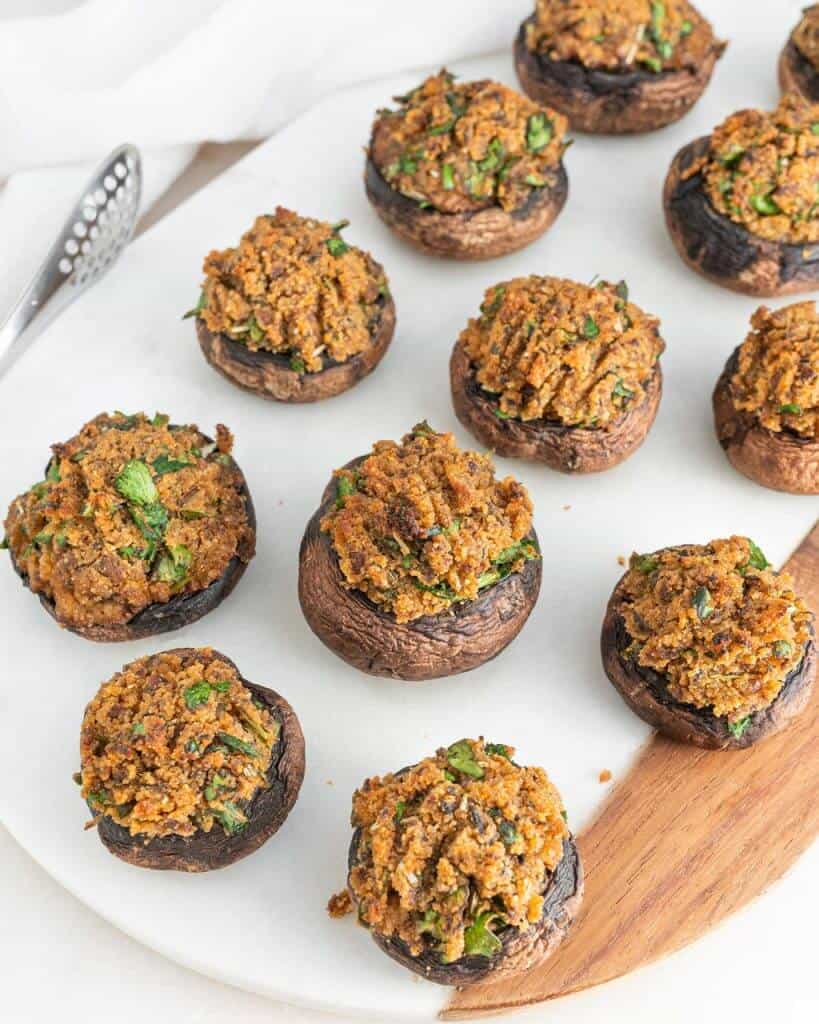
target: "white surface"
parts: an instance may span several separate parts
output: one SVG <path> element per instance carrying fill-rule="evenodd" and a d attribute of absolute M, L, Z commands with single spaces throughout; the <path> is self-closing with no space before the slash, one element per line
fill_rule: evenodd
<path fill-rule="evenodd" d="M 259 554 L 235 595 L 211 616 L 175 636 L 112 648 L 94 646 L 57 630 L 8 572 L 0 575 L 10 665 L 0 686 L 0 745 L 15 768 L 15 786 L 0 789 L 0 815 L 36 859 L 84 901 L 141 941 L 205 973 L 290 1001 L 351 1011 L 425 1018 L 440 1006 L 445 993 L 408 975 L 380 954 L 364 933 L 326 919 L 323 902 L 343 881 L 350 790 L 366 775 L 415 760 L 439 743 L 476 732 L 518 744 L 520 759 L 546 765 L 563 792 L 574 826 L 588 819 L 604 792 L 595 777 L 604 766 L 620 775 L 648 731 L 624 708 L 601 674 L 596 634 L 621 553 L 734 532 L 753 535 L 774 561 L 782 561 L 816 517 L 817 502 L 764 492 L 732 473 L 713 439 L 709 393 L 726 356 L 744 333 L 753 303 L 701 282 L 681 266 L 664 235 L 658 206 L 662 176 L 676 148 L 742 103 L 771 104 L 775 95 L 771 76 L 748 84 L 743 67 L 772 65 L 771 45 L 754 45 L 765 26 L 745 16 L 758 34 L 734 43 L 734 61 L 720 69 L 716 86 L 683 125 L 643 139 L 578 140 L 567 160 L 573 196 L 551 234 L 521 254 L 485 265 L 434 263 L 399 246 L 369 211 L 361 188 L 361 151 L 373 109 L 412 80 L 359 89 L 325 102 L 137 242 L 103 284 L 64 316 L 4 382 L 0 428 L 7 441 L 2 473 L 2 491 L 11 496 L 41 473 L 49 441 L 68 435 L 99 408 L 162 408 L 208 429 L 217 418 L 232 426 L 260 516 Z M 590 479 L 566 479 L 539 467 L 501 463 L 531 487 L 546 565 L 543 593 L 528 628 L 504 657 L 470 675 L 417 688 L 366 678 L 343 666 L 312 637 L 299 614 L 295 592 L 297 542 L 332 467 L 365 449 L 374 436 L 396 436 L 424 415 L 438 426 L 457 427 L 448 399 L 446 365 L 453 340 L 490 282 L 531 271 L 629 279 L 635 300 L 664 319 L 666 398 L 649 442 L 633 459 L 613 472 Z M 299 712 L 308 739 L 308 775 L 301 799 L 280 835 L 249 860 L 211 876 L 169 876 L 138 871 L 109 858 L 92 833 L 81 832 L 84 811 L 72 783 L 81 708 L 100 682 L 127 659 L 177 643 L 215 645 L 236 659 L 244 674 L 282 690 Z M 177 318 L 197 294 L 199 264 L 208 247 L 231 243 L 257 212 L 278 202 L 331 219 L 350 216 L 349 240 L 371 249 L 389 272 L 400 318 L 396 341 L 380 370 L 351 393 L 315 408 L 288 408 L 252 400 L 216 377 L 202 361 L 189 326 Z M 466 76 L 489 74 L 512 82 L 510 62 L 504 57 L 458 68 Z M 40 417 L 44 387 L 59 396 L 59 407 Z M 40 757 L 31 757 L 31 736 L 19 723 L 36 720 Z"/>

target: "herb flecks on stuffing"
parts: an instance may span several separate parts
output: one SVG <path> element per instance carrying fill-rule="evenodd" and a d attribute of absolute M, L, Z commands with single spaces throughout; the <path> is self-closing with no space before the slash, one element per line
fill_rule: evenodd
<path fill-rule="evenodd" d="M 450 74 L 444 71 L 426 80 L 405 97 L 395 98 L 402 104 L 397 111 L 381 110 L 374 126 L 370 155 L 376 167 L 393 189 L 424 206 L 432 206 L 443 214 L 467 213 L 497 205 L 508 212 L 523 206 L 535 190 L 553 185 L 565 147 L 566 117 L 540 106 L 506 86 L 488 80 L 456 84 Z"/>
<path fill-rule="evenodd" d="M 497 415 L 502 419 L 515 418 L 526 421 L 544 419 L 587 428 L 603 428 L 641 402 L 664 345 L 658 333 L 659 322 L 629 301 L 625 283 L 588 286 L 557 278 L 531 276 L 505 282 L 487 289 L 480 317 L 471 320 L 460 337 L 482 388 L 498 397 Z"/>
<path fill-rule="evenodd" d="M 17 567 L 26 574 L 30 588 L 53 602 L 59 622 L 76 627 L 123 624 L 155 601 L 164 603 L 177 595 L 202 590 L 223 574 L 234 556 L 249 562 L 254 550 L 254 535 L 247 518 L 242 476 L 231 458 L 232 438 L 226 427 L 218 425 L 216 443 L 211 442 L 194 426 L 170 427 L 167 416 L 100 414 L 67 442 L 55 445 L 45 479 L 12 501 L 5 524 L 7 541 Z"/>
<path fill-rule="evenodd" d="M 281 725 L 251 696 L 234 667 L 207 649 L 182 654 L 168 653 L 137 659 L 104 683 L 85 711 L 81 732 L 82 794 L 92 807 L 95 817 L 107 816 L 134 835 L 191 837 L 196 831 L 220 828 L 232 835 L 247 826 L 249 806 L 254 796 L 269 785 L 267 775 Z"/>
<path fill-rule="evenodd" d="M 733 726 L 741 727 L 750 715 L 769 706 L 778 695 L 788 675 L 801 663 L 810 634 L 811 613 L 793 591 L 789 575 L 773 573 L 761 550 L 746 538 L 736 536 L 705 545 L 670 548 L 652 554 L 632 556 L 631 566 L 622 583 L 622 616 L 632 644 L 627 653 L 641 667 L 653 669 L 666 677 L 669 692 L 676 700 L 712 710 L 717 717 L 726 717 Z"/>
<path fill-rule="evenodd" d="M 336 471 L 337 503 L 321 520 L 321 529 L 329 534 L 347 585 L 363 593 L 399 623 L 442 612 L 458 602 L 474 600 L 480 592 L 523 568 L 528 560 L 540 557 L 531 537 L 532 503 L 524 486 L 511 477 L 496 481 L 490 456 L 459 449 L 452 434 L 438 434 L 422 422 L 399 443 L 379 440 L 373 447 L 373 452 L 354 468 Z"/>
<path fill-rule="evenodd" d="M 813 66 L 819 73 L 819 3 L 806 9 L 799 24 L 795 30 L 792 37 L 794 44 L 800 52 Z"/>
<path fill-rule="evenodd" d="M 300 373 L 321 371 L 327 361 L 342 363 L 369 348 L 380 317 L 381 299 L 388 294 L 388 284 L 383 270 L 368 253 L 348 244 L 340 234 L 347 222 L 334 225 L 298 215 L 279 206 L 273 215 L 259 216 L 237 247 L 209 253 L 204 262 L 205 281 L 199 305 L 191 313 L 200 316 L 211 332 L 222 333 L 255 351 L 262 350 L 289 356 L 291 369 Z"/>
<path fill-rule="evenodd" d="M 814 301 L 803 301 L 772 311 L 763 306 L 754 313 L 751 321 L 752 329 L 739 349 L 737 368 L 730 381 L 730 395 L 736 409 L 754 414 L 761 426 L 776 433 L 787 431 L 812 440 L 819 438 L 819 316 Z"/>
<path fill-rule="evenodd" d="M 626 72 L 641 69 L 656 73 L 698 68 L 713 51 L 723 46 L 715 40 L 711 25 L 692 5 L 684 0 L 538 0 L 534 17 L 526 26 L 526 41 L 528 50 L 548 56 L 551 60 L 576 62 L 588 68 L 617 72 Z"/>
<path fill-rule="evenodd" d="M 713 131 L 708 152 L 685 170 L 683 180 L 702 173 L 706 194 L 715 209 L 753 234 L 766 239 L 793 244 L 819 242 L 819 104 L 810 104 L 793 93 L 783 97 L 776 110 L 770 113 L 750 108 L 733 114 Z"/>
<path fill-rule="evenodd" d="M 544 888 L 561 859 L 567 830 L 561 797 L 542 769 L 513 764 L 514 748 L 465 738 L 400 774 L 368 779 L 353 797 L 352 825 L 361 831 L 357 862 L 348 879 L 363 923 L 381 935 L 401 938 L 415 956 L 431 946 L 445 963 L 467 955 L 491 956 L 502 948 L 497 932 L 505 928 L 526 929 L 542 918 Z"/>

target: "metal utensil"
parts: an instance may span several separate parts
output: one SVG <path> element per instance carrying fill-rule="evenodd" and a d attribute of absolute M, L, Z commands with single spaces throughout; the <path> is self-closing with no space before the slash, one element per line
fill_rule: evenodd
<path fill-rule="evenodd" d="M 4 374 L 48 324 L 84 291 L 101 278 L 115 262 L 132 236 L 139 209 L 142 183 L 141 156 L 136 146 L 125 144 L 114 150 L 97 169 L 64 225 L 60 234 L 39 270 L 0 328 L 0 377 Z"/>

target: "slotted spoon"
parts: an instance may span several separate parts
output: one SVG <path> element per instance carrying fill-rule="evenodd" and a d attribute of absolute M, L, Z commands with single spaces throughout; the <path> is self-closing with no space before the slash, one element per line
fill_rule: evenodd
<path fill-rule="evenodd" d="M 100 165 L 78 200 L 44 262 L 0 328 L 0 377 L 4 374 L 48 324 L 111 268 L 132 236 L 139 209 L 142 183 L 141 157 L 136 146 L 124 144 L 113 151 Z"/>

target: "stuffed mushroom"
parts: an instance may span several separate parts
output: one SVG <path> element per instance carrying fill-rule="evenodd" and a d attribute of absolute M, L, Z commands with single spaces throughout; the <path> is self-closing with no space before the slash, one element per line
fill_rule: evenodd
<path fill-rule="evenodd" d="M 779 82 L 784 93 L 795 92 L 811 103 L 819 103 L 819 4 L 814 4 L 804 10 L 801 20 L 791 34 L 780 56 L 779 65 Z"/>
<path fill-rule="evenodd" d="M 511 477 L 497 481 L 489 456 L 459 449 L 451 433 L 437 433 L 421 422 L 399 442 L 377 441 L 371 454 L 353 460 L 335 473 L 305 531 L 300 550 L 299 594 L 302 610 L 312 630 L 337 655 L 366 673 L 409 680 L 431 679 L 473 669 L 499 654 L 521 630 L 536 601 L 541 581 L 541 558 L 532 522 L 532 503 L 524 486 Z"/>
<path fill-rule="evenodd" d="M 663 388 L 659 358 L 665 347 L 658 331 L 659 322 L 629 301 L 626 283 L 585 285 L 557 278 L 531 276 L 502 283 L 487 289 L 479 318 L 471 319 L 454 347 L 450 368 L 452 397 L 459 420 L 484 444 L 501 455 L 534 459 L 566 473 L 587 473 L 607 469 L 626 459 L 643 441 L 656 416 Z"/>
<path fill-rule="evenodd" d="M 301 404 L 331 397 L 351 388 L 378 365 L 392 340 L 395 326 L 395 308 L 383 268 L 366 252 L 347 243 L 342 234 L 347 220 L 331 225 L 278 207 L 274 214 L 259 216 L 235 248 L 211 252 L 204 261 L 205 278 L 198 304 L 184 316 L 195 317 L 198 340 L 206 360 L 233 384 L 267 399 Z"/>
<path fill-rule="evenodd" d="M 544 233 L 557 217 L 568 196 L 568 180 L 561 160 L 567 145 L 565 118 L 498 83 L 487 80 L 457 84 L 452 75 L 443 70 L 403 97 L 397 97 L 398 110 L 380 110 L 373 126 L 367 157 L 365 177 L 366 193 L 382 220 L 401 237 L 432 255 L 469 260 L 492 258 L 524 247 Z"/>
<path fill-rule="evenodd" d="M 232 591 L 255 552 L 255 514 L 245 478 L 231 455 L 233 438 L 226 427 L 217 425 L 215 442 L 194 426 L 173 425 L 167 415 L 99 414 L 66 442 L 55 444 L 43 479 L 12 501 L 5 523 L 6 542 L 14 569 L 59 625 L 94 641 L 132 640 L 175 629 L 197 620 L 222 602 Z"/>
<path fill-rule="evenodd" d="M 602 656 L 606 674 L 629 706 L 643 719 L 673 739 L 713 749 L 745 748 L 782 729 L 806 706 L 816 673 L 816 654 L 812 614 L 794 590 L 788 573 L 775 574 L 760 548 L 747 538 L 736 536 L 708 544 L 671 547 L 648 554 L 633 555 L 627 572 L 618 583 L 609 602 L 602 631 Z"/>
<path fill-rule="evenodd" d="M 687 0 L 538 0 L 533 14 L 521 24 L 514 47 L 517 73 L 525 92 L 536 101 L 550 105 L 568 117 L 572 129 L 594 133 L 635 133 L 651 131 L 680 119 L 698 102 L 726 45 L 715 38 L 711 25 Z"/>
<path fill-rule="evenodd" d="M 244 680 L 232 660 L 209 648 L 180 648 L 135 660 L 103 684 L 84 712 L 81 734 L 81 771 L 76 778 L 101 840 L 110 852 L 137 867 L 198 872 L 226 866 L 256 850 L 277 831 L 295 804 L 303 778 L 305 763 L 304 740 L 298 720 L 289 703 L 271 689 Z"/>
<path fill-rule="evenodd" d="M 404 966 L 438 984 L 464 986 L 490 976 L 494 979 L 523 972 L 551 955 L 568 931 L 583 898 L 583 870 L 559 794 L 542 768 L 518 766 L 512 759 L 515 748 L 482 740 L 462 739 L 410 768 L 379 778 L 369 778 L 353 797 L 352 823 L 354 831 L 349 853 L 348 889 L 361 922 L 381 949 Z"/>
<path fill-rule="evenodd" d="M 750 334 L 730 357 L 716 387 L 713 400 L 717 435 L 729 459 L 736 469 L 764 486 L 797 494 L 819 494 L 819 319 L 814 301 L 793 304 L 775 311 L 762 307 L 752 316 Z"/>
<path fill-rule="evenodd" d="M 716 128 L 711 136 L 699 138 L 682 149 L 673 160 L 665 183 L 664 198 L 667 226 L 678 252 L 687 265 L 713 282 L 736 291 L 757 296 L 785 295 L 819 288 L 819 205 L 816 188 L 819 177 L 819 104 L 811 104 L 794 94 L 788 94 L 771 113 L 750 109 L 737 112 Z"/>

